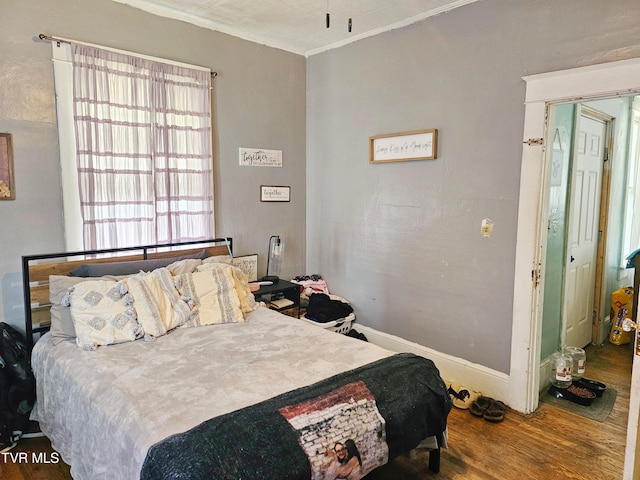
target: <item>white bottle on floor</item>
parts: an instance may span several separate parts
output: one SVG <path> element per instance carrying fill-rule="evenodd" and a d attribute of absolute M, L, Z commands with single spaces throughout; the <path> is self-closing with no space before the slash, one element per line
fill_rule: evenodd
<path fill-rule="evenodd" d="M 572 356 L 561 352 L 555 352 L 552 356 L 552 363 L 551 384 L 559 388 L 568 388 L 572 382 L 572 378 L 573 360 Z"/>

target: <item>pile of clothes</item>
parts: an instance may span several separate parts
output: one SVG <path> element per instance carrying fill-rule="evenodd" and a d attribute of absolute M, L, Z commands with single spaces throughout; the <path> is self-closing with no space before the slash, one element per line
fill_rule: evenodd
<path fill-rule="evenodd" d="M 306 309 L 305 318 L 313 322 L 324 324 L 328 324 L 331 322 L 337 322 L 351 315 L 354 311 L 347 300 L 338 296 L 329 294 L 329 290 L 326 283 L 319 274 L 314 275 L 296 276 L 290 281 L 301 285 L 300 306 Z M 365 335 L 350 328 L 346 335 L 365 341 L 368 341 Z"/>
<path fill-rule="evenodd" d="M 301 307 L 306 308 L 306 318 L 319 323 L 325 323 L 337 320 L 345 317 L 352 313 L 353 309 L 346 300 L 339 300 L 335 298 L 331 298 L 326 282 L 319 274 L 296 276 L 290 282 L 302 285 L 300 299 Z"/>
<path fill-rule="evenodd" d="M 306 308 L 308 304 L 310 296 L 315 293 L 323 293 L 328 295 L 329 291 L 325 280 L 318 274 L 314 274 L 312 275 L 296 276 L 290 282 L 302 285 L 300 298 L 301 308 Z"/>
<path fill-rule="evenodd" d="M 323 293 L 314 293 L 310 295 L 305 317 L 313 321 L 320 323 L 325 323 L 335 321 L 348 316 L 353 312 L 353 308 L 346 302 L 332 298 L 328 295 Z"/>

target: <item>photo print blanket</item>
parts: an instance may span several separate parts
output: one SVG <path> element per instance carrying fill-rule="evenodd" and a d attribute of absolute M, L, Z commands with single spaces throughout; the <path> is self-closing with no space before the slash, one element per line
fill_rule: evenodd
<path fill-rule="evenodd" d="M 188 431 L 168 437 L 150 448 L 141 471 L 141 480 L 178 479 L 312 479 L 316 480 L 358 479 L 398 455 L 414 448 L 424 439 L 431 436 L 442 438 L 451 404 L 445 385 L 432 361 L 412 354 L 400 353 L 334 376 L 309 386 L 288 392 L 268 400 L 206 421 Z"/>

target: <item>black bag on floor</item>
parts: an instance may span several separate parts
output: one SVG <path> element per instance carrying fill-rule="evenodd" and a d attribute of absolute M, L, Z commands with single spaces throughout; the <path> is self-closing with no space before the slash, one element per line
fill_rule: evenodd
<path fill-rule="evenodd" d="M 8 324 L 0 321 L 0 444 L 10 445 L 18 441 L 28 426 L 30 414 L 35 402 L 35 379 L 30 366 L 30 355 L 23 335 Z"/>

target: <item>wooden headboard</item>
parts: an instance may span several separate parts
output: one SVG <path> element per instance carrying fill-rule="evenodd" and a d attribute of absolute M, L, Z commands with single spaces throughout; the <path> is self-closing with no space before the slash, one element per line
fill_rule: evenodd
<path fill-rule="evenodd" d="M 49 275 L 69 275 L 70 271 L 76 267 L 87 264 L 117 262 L 176 257 L 198 252 L 205 250 L 207 256 L 226 255 L 232 255 L 232 237 L 227 237 L 213 239 L 169 244 L 111 249 L 22 256 L 22 264 L 23 286 L 25 313 L 25 335 L 28 348 L 32 348 L 34 341 L 34 335 L 40 335 L 50 329 Z"/>

